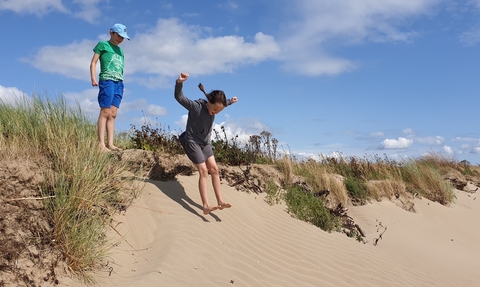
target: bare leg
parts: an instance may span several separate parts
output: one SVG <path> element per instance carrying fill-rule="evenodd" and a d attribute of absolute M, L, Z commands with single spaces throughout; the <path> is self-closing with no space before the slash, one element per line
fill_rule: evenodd
<path fill-rule="evenodd" d="M 117 114 L 118 108 L 114 106 L 111 106 L 109 116 L 106 121 L 107 141 L 107 146 L 106 146 L 108 149 L 117 151 L 121 149 L 115 146 L 114 145 L 114 127 L 115 121 Z"/>
<path fill-rule="evenodd" d="M 199 172 L 199 180 L 198 185 L 201 198 L 203 207 L 203 213 L 205 214 L 209 214 L 210 212 L 218 209 L 219 208 L 215 206 L 213 207 L 209 205 L 207 189 L 208 175 L 208 170 L 205 163 L 200 163 L 202 164 L 196 164 L 196 166 Z"/>
<path fill-rule="evenodd" d="M 110 109 L 106 108 L 101 108 L 97 124 L 98 132 L 98 136 L 99 146 L 102 151 L 109 151 L 105 145 L 105 140 L 104 136 L 106 128 L 107 122 L 107 120 L 110 114 Z"/>
<path fill-rule="evenodd" d="M 232 206 L 229 202 L 224 202 L 222 198 L 221 189 L 220 178 L 217 164 L 213 155 L 206 160 L 206 166 L 208 170 L 210 173 L 212 179 L 212 183 L 217 201 L 218 205 L 218 209 L 230 208 Z"/>

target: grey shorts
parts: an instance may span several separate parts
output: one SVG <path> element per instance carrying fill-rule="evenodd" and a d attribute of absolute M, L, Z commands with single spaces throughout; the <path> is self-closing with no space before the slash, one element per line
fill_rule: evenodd
<path fill-rule="evenodd" d="M 214 155 L 213 150 L 211 144 L 208 144 L 204 146 L 199 146 L 201 145 L 191 142 L 183 142 L 182 145 L 188 158 L 195 164 L 199 164 L 203 163 L 210 157 Z"/>

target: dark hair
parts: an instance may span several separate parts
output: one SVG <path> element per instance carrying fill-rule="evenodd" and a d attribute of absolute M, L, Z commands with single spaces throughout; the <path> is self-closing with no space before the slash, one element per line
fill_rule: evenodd
<path fill-rule="evenodd" d="M 209 103 L 214 104 L 218 102 L 222 103 L 225 108 L 227 105 L 226 97 L 224 92 L 220 90 L 214 90 L 211 92 L 207 94 L 205 91 L 204 87 L 200 82 L 198 86 L 207 98 Z"/>

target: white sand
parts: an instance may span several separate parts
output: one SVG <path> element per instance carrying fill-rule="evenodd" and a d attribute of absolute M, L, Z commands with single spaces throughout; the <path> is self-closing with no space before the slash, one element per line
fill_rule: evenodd
<path fill-rule="evenodd" d="M 480 286 L 480 198 L 474 200 L 478 194 L 470 195 L 462 191 L 456 191 L 457 200 L 452 206 L 446 207 L 425 199 L 415 199 L 416 213 L 407 212 L 391 202 L 372 203 L 362 207 L 350 207 L 348 212 L 366 233 L 368 244 L 360 243 L 340 233 L 327 233 L 316 227 L 293 218 L 285 212 L 285 205 L 268 206 L 263 195 L 241 193 L 223 184 L 224 200 L 231 202 L 234 207 L 203 216 L 196 175 L 188 177 L 180 176 L 178 181 L 147 183 L 141 197 L 123 214 L 115 219 L 121 223 L 115 228 L 125 237 L 121 239 L 113 230 L 108 234 L 121 243 L 112 252 L 109 264 L 113 269 L 110 277 L 105 271 L 97 275 L 99 286 L 347 286 Z M 388 228 L 376 246 L 372 244 L 383 230 L 376 229 L 379 222 Z M 60 285 L 67 286 L 82 286 L 78 283 L 67 279 Z M 209 186 L 211 205 L 216 203 L 213 192 Z"/>

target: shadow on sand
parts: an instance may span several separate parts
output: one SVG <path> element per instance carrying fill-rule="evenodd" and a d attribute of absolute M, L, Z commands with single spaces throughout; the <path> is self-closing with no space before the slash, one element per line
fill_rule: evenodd
<path fill-rule="evenodd" d="M 187 195 L 183 186 L 176 180 L 171 180 L 167 182 L 161 181 L 151 180 L 147 181 L 153 184 L 161 191 L 170 198 L 179 204 L 186 209 L 186 210 L 199 217 L 205 222 L 210 222 L 203 214 L 203 206 L 195 202 Z M 211 213 L 205 216 L 210 216 L 214 218 L 216 222 L 221 222 L 221 219 L 213 213 Z M 198 208 L 200 213 L 195 210 L 192 206 Z"/>

